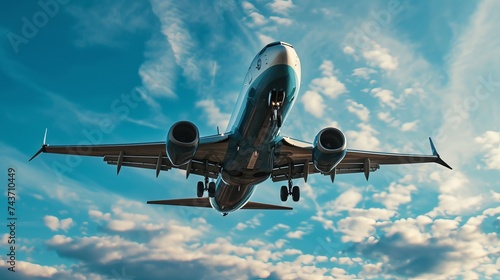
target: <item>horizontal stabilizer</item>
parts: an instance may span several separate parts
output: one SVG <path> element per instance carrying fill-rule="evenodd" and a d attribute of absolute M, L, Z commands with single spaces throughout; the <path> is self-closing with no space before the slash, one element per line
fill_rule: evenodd
<path fill-rule="evenodd" d="M 246 205 L 241 208 L 242 209 L 253 209 L 272 210 L 293 210 L 293 208 L 284 206 L 268 204 L 253 202 L 248 202 Z"/>
<path fill-rule="evenodd" d="M 204 198 L 193 198 L 179 199 L 165 200 L 147 201 L 147 204 L 172 205 L 175 206 L 200 207 L 207 208 L 212 208 L 208 198 Z M 261 203 L 253 202 L 249 202 L 240 209 L 269 210 L 293 210 L 293 208 L 284 206 Z"/>
<path fill-rule="evenodd" d="M 208 198 L 187 198 L 185 199 L 179 199 L 165 200 L 147 201 L 147 204 L 157 204 L 166 205 L 181 206 L 194 207 L 198 207 L 211 208 L 211 205 Z"/>

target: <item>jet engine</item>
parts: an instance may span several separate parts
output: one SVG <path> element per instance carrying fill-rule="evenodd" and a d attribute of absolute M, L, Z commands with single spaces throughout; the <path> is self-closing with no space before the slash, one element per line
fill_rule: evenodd
<path fill-rule="evenodd" d="M 333 128 L 325 128 L 319 132 L 315 138 L 314 142 L 313 155 L 313 161 L 315 168 L 323 173 L 329 174 L 340 162 L 344 158 L 346 154 L 346 140 L 345 136 L 339 129 Z"/>
<path fill-rule="evenodd" d="M 166 147 L 167 155 L 173 165 L 178 167 L 188 163 L 194 156 L 197 150 L 199 143 L 199 133 L 197 127 L 193 123 L 186 121 L 181 121 L 174 124 L 169 130 L 166 143 Z"/>

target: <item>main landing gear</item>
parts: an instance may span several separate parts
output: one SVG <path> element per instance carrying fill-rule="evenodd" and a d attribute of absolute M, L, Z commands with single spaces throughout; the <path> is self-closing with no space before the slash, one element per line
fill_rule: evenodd
<path fill-rule="evenodd" d="M 203 197 L 204 191 L 207 190 L 208 192 L 208 196 L 210 197 L 214 197 L 215 195 L 215 182 L 208 182 L 208 177 L 205 177 L 205 182 L 199 181 L 197 184 L 197 197 Z"/>
<path fill-rule="evenodd" d="M 282 116 L 280 112 L 280 110 L 284 102 L 285 98 L 286 95 L 284 90 L 282 89 L 280 90 L 272 89 L 269 94 L 269 106 L 271 107 L 272 111 L 272 121 L 276 122 L 276 123 L 279 129 L 280 128 L 282 124 Z"/>
<path fill-rule="evenodd" d="M 294 202 L 295 200 L 295 202 L 299 201 L 300 197 L 300 189 L 298 186 L 294 186 L 292 187 L 293 184 L 291 180 L 289 180 L 288 183 L 288 187 L 286 186 L 282 186 L 280 190 L 280 197 L 283 202 L 287 201 L 289 195 L 291 195 Z"/>

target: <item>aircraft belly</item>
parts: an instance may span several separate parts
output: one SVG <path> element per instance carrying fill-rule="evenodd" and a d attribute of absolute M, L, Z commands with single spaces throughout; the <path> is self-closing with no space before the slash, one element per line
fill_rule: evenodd
<path fill-rule="evenodd" d="M 230 212 L 235 211 L 243 207 L 250 199 L 256 186 L 255 185 L 239 186 L 234 186 L 227 184 L 219 178 L 217 182 L 217 186 L 216 190 L 215 197 L 210 199 L 211 204 L 214 209 L 220 212 L 226 213 Z"/>
<path fill-rule="evenodd" d="M 272 117 L 273 111 L 269 103 L 271 90 L 285 90 L 285 99 L 279 110 L 280 115 L 285 118 L 294 102 L 297 88 L 295 71 L 288 65 L 276 65 L 269 68 L 257 77 L 249 87 L 241 114 L 229 139 L 228 148 L 217 185 L 216 196 L 211 200 L 214 208 L 222 212 L 229 212 L 243 207 L 253 192 L 254 186 L 268 179 L 272 172 L 274 159 L 274 140 L 278 134 L 280 128 Z"/>

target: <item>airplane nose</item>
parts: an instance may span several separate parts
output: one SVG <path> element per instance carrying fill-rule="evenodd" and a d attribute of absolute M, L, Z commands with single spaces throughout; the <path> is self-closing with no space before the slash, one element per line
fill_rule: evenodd
<path fill-rule="evenodd" d="M 276 55 L 271 64 L 272 65 L 278 65 L 282 64 L 289 65 L 294 65 L 295 63 L 296 58 L 296 54 L 293 48 L 287 46 L 281 45 L 279 46 L 275 46 Z"/>

